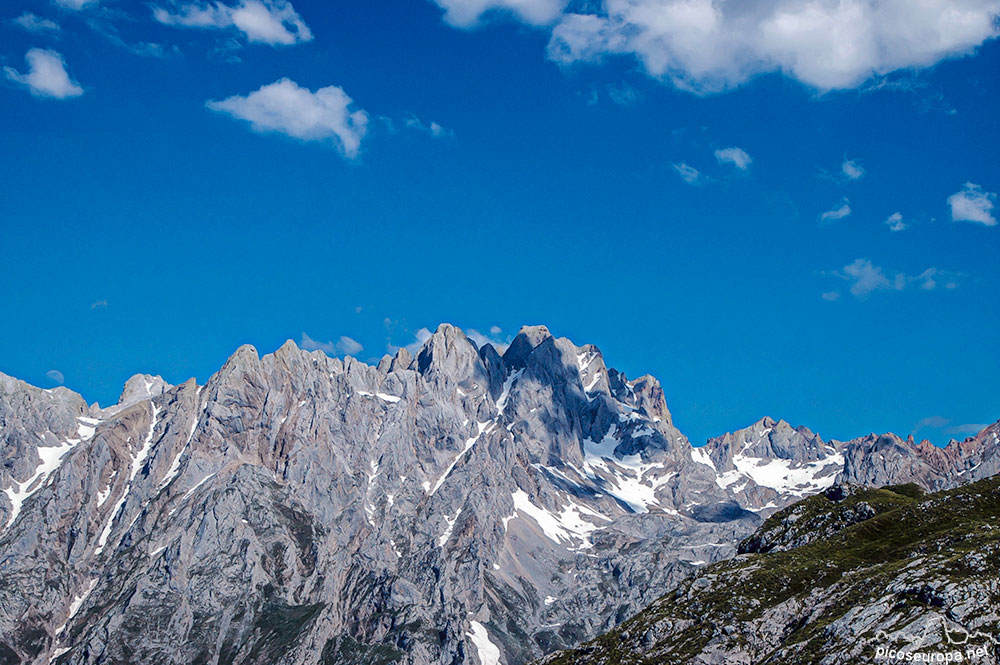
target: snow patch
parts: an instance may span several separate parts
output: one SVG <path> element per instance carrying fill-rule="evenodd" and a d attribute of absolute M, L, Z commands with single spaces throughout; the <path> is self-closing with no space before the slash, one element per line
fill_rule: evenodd
<path fill-rule="evenodd" d="M 453 518 L 450 518 L 446 515 L 444 516 L 447 526 L 443 534 L 439 538 L 437 542 L 438 546 L 443 548 L 450 538 L 453 532 L 453 529 L 456 522 L 462 511 L 462 508 L 460 507 Z"/>
<path fill-rule="evenodd" d="M 487 629 L 480 623 L 476 621 L 470 621 L 471 632 L 466 633 L 476 647 L 479 659 L 481 665 L 499 665 L 500 661 L 500 652 L 499 647 L 490 640 Z"/>
<path fill-rule="evenodd" d="M 498 415 L 503 413 L 509 398 L 510 391 L 513 385 L 520 377 L 523 373 L 525 369 L 519 369 L 512 373 L 504 382 L 501 393 L 496 402 L 496 404 L 498 411 Z"/>

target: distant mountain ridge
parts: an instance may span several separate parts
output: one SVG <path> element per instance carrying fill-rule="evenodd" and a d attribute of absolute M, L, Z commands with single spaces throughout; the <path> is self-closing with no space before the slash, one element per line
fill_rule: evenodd
<path fill-rule="evenodd" d="M 156 376 L 138 375 L 128 381 L 117 405 L 102 409 L 65 388 L 42 390 L 0 374 L 0 663 L 316 663 L 436 663 L 519 664 L 608 630 L 705 565 L 728 557 L 769 515 L 803 497 L 826 490 L 836 481 L 885 484 L 916 481 L 931 490 L 984 477 L 997 463 L 997 424 L 965 442 L 942 450 L 866 437 L 845 443 L 826 442 L 810 431 L 767 418 L 695 449 L 674 425 L 660 383 L 649 375 L 632 380 L 605 364 L 599 348 L 555 337 L 543 326 L 524 327 L 501 356 L 490 344 L 479 347 L 456 327 L 443 323 L 413 356 L 405 348 L 373 365 L 301 350 L 292 341 L 262 358 L 252 346 L 240 347 L 206 383 L 171 386 Z"/>

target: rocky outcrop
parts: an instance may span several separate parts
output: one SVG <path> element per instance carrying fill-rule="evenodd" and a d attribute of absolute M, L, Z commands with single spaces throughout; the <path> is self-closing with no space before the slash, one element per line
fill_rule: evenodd
<path fill-rule="evenodd" d="M 836 489 L 830 496 L 812 497 L 772 517 L 743 547 L 747 553 L 705 568 L 618 628 L 573 650 L 553 654 L 539 661 L 541 665 L 597 665 L 675 662 L 711 664 L 738 663 L 843 664 L 861 662 L 959 662 L 998 663 L 1000 649 L 1000 477 L 941 493 L 925 495 L 912 485 L 882 490 Z"/>

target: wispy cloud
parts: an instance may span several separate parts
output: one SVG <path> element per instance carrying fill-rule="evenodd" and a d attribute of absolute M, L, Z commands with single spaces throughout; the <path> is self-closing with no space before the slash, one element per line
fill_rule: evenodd
<path fill-rule="evenodd" d="M 52 369 L 46 372 L 45 376 L 58 385 L 64 385 L 64 376 L 62 372 L 56 369 Z"/>
<path fill-rule="evenodd" d="M 362 344 L 347 336 L 341 336 L 336 342 L 330 341 L 324 342 L 318 341 L 312 338 L 306 333 L 302 331 L 300 344 L 301 348 L 310 351 L 320 350 L 331 355 L 355 355 L 359 353 L 363 350 Z"/>
<path fill-rule="evenodd" d="M 81 10 L 90 5 L 97 5 L 100 0 L 53 0 L 55 4 L 64 8 L 76 11 Z"/>
<path fill-rule="evenodd" d="M 912 431 L 915 433 L 921 430 L 928 428 L 940 429 L 946 426 L 950 423 L 950 420 L 941 416 L 930 416 L 920 419 L 914 426 Z"/>
<path fill-rule="evenodd" d="M 609 100 L 613 103 L 622 106 L 632 106 L 640 102 L 643 97 L 642 93 L 629 84 L 624 82 L 618 85 L 609 85 L 607 88 L 607 95 Z"/>
<path fill-rule="evenodd" d="M 840 220 L 850 215 L 852 211 L 848 201 L 845 197 L 840 204 L 840 205 L 824 212 L 820 216 L 820 221 L 827 222 Z"/>
<path fill-rule="evenodd" d="M 867 299 L 872 293 L 880 291 L 902 291 L 912 287 L 927 291 L 938 289 L 953 290 L 959 286 L 962 274 L 931 267 L 916 275 L 909 275 L 903 272 L 888 272 L 881 267 L 874 265 L 869 259 L 861 258 L 830 274 L 848 282 L 850 293 L 860 300 Z M 827 298 L 825 293 L 824 299 L 833 300 L 837 298 Z"/>
<path fill-rule="evenodd" d="M 395 354 L 401 348 L 405 348 L 411 355 L 415 355 L 427 340 L 432 336 L 432 332 L 427 327 L 422 327 L 414 333 L 413 340 L 403 347 L 396 346 L 390 343 L 387 344 L 387 352 Z M 393 323 L 390 319 L 386 318 L 385 322 L 387 327 L 391 327 Z"/>
<path fill-rule="evenodd" d="M 841 293 L 836 290 L 832 290 L 821 294 L 821 298 L 829 302 L 834 302 L 840 299 Z"/>
<path fill-rule="evenodd" d="M 404 126 L 413 130 L 425 133 L 435 138 L 453 137 L 454 133 L 450 130 L 433 121 L 426 124 L 414 116 L 409 116 L 404 121 Z M 393 121 L 389 120 L 390 124 Z"/>
<path fill-rule="evenodd" d="M 680 178 L 689 184 L 697 184 L 703 181 L 701 172 L 694 167 L 684 162 L 671 164 L 673 168 Z"/>
<path fill-rule="evenodd" d="M 361 142 L 366 133 L 369 118 L 365 111 L 350 109 L 353 101 L 340 87 L 330 86 L 311 91 L 286 78 L 264 86 L 245 96 L 236 95 L 220 101 L 207 101 L 208 108 L 250 122 L 254 130 L 260 132 L 277 132 L 305 141 L 331 141 L 347 158 L 355 158 L 359 153 Z"/>
<path fill-rule="evenodd" d="M 58 52 L 48 49 L 33 48 L 26 53 L 25 58 L 28 68 L 27 73 L 22 73 L 10 67 L 4 67 L 4 72 L 7 78 L 12 81 L 28 87 L 32 94 L 36 96 L 60 99 L 76 97 L 82 95 L 85 90 L 69 76 L 64 59 Z"/>
<path fill-rule="evenodd" d="M 89 306 L 91 310 L 107 308 L 108 306 L 108 301 L 105 299 L 101 299 L 94 302 Z"/>
<path fill-rule="evenodd" d="M 494 13 L 509 14 L 530 25 L 541 26 L 549 24 L 556 20 L 567 4 L 567 0 L 434 0 L 445 12 L 444 18 L 449 23 L 457 27 L 472 27 L 479 23 L 484 14 Z"/>
<path fill-rule="evenodd" d="M 895 212 L 888 217 L 885 222 L 891 232 L 897 232 L 902 231 L 908 228 L 908 224 L 904 220 L 902 214 L 899 212 Z"/>
<path fill-rule="evenodd" d="M 11 19 L 11 23 L 20 28 L 33 33 L 56 33 L 61 31 L 60 25 L 54 21 L 37 15 L 31 12 L 26 11 L 13 19 Z"/>
<path fill-rule="evenodd" d="M 471 328 L 466 330 L 466 334 L 479 348 L 488 343 L 492 345 L 501 355 L 506 349 L 510 342 L 502 339 L 501 340 L 502 329 L 498 326 L 491 326 L 488 335 Z"/>
<path fill-rule="evenodd" d="M 985 192 L 980 185 L 967 182 L 960 191 L 948 197 L 947 201 L 951 209 L 952 221 L 964 221 L 978 223 L 988 226 L 994 226 L 998 223 L 992 213 L 997 195 L 991 192 Z"/>
<path fill-rule="evenodd" d="M 971 423 L 956 425 L 948 428 L 947 433 L 954 436 L 974 436 L 987 427 L 987 424 L 980 424 Z"/>
<path fill-rule="evenodd" d="M 925 429 L 932 429 L 943 430 L 946 435 L 953 436 L 974 436 L 987 427 L 989 425 L 975 423 L 951 425 L 952 420 L 941 416 L 929 416 L 918 421 L 914 426 L 912 431 L 913 435 Z"/>
<path fill-rule="evenodd" d="M 289 1 L 283 0 L 244 0 L 232 6 L 218 2 L 207 3 L 203 2 L 176 5 L 173 10 L 158 6 L 153 9 L 154 18 L 163 24 L 184 27 L 208 29 L 221 29 L 234 28 L 240 32 L 251 42 L 273 45 L 289 45 L 312 40 L 313 34 Z"/>
<path fill-rule="evenodd" d="M 865 173 L 864 169 L 857 161 L 851 160 L 846 160 L 842 163 L 841 172 L 845 178 L 852 181 L 857 180 L 863 177 Z"/>
<path fill-rule="evenodd" d="M 720 164 L 730 164 L 743 171 L 748 170 L 753 161 L 750 155 L 745 151 L 738 147 L 729 147 L 724 149 L 715 150 L 714 155 Z"/>

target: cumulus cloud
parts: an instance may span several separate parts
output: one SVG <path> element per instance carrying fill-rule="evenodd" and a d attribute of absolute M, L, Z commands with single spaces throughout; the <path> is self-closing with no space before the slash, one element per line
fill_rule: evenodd
<path fill-rule="evenodd" d="M 997 193 L 985 192 L 979 185 L 967 182 L 960 191 L 948 197 L 947 201 L 951 209 L 952 221 L 965 221 L 978 223 L 988 226 L 994 226 L 998 223 L 992 213 Z"/>
<path fill-rule="evenodd" d="M 957 288 L 962 277 L 962 274 L 931 267 L 916 275 L 909 275 L 903 272 L 888 273 L 882 268 L 873 264 L 869 259 L 860 258 L 831 274 L 848 282 L 850 293 L 860 300 L 867 299 L 872 293 L 880 291 L 902 291 L 912 286 L 927 291 L 943 288 L 949 290 Z"/>
<path fill-rule="evenodd" d="M 31 12 L 26 11 L 10 21 L 15 25 L 27 31 L 35 33 L 54 32 L 59 32 L 61 28 L 55 21 L 41 17 Z"/>
<path fill-rule="evenodd" d="M 731 164 L 740 170 L 746 171 L 753 161 L 749 154 L 739 147 L 730 147 L 722 149 L 715 150 L 714 155 L 720 164 Z"/>
<path fill-rule="evenodd" d="M 865 171 L 861 165 L 857 161 L 851 160 L 845 160 L 842 164 L 841 171 L 845 178 L 852 181 L 860 179 L 864 175 Z"/>
<path fill-rule="evenodd" d="M 46 376 L 52 381 L 58 385 L 62 385 L 64 382 L 64 376 L 60 370 L 53 369 L 46 372 Z"/>
<path fill-rule="evenodd" d="M 721 91 L 738 85 L 761 73 L 779 72 L 820 91 L 858 87 L 868 79 L 903 69 L 928 67 L 943 59 L 967 54 L 998 34 L 999 0 L 803 0 L 777 0 L 773 2 L 706 0 L 613 0 L 568 3 L 564 0 L 435 0 L 445 11 L 445 20 L 458 28 L 474 26 L 489 12 L 506 11 L 529 25 L 540 26 L 549 33 L 548 58 L 558 63 L 597 62 L 609 56 L 635 57 L 649 75 L 699 93 Z"/>
<path fill-rule="evenodd" d="M 309 351 L 320 350 L 331 355 L 355 355 L 363 350 L 362 344 L 347 336 L 342 336 L 335 342 L 331 341 L 321 342 L 314 339 L 302 331 L 300 344 L 301 348 Z"/>
<path fill-rule="evenodd" d="M 507 13 L 530 25 L 540 26 L 550 24 L 558 18 L 567 5 L 567 0 L 434 0 L 445 11 L 444 18 L 449 23 L 458 27 L 471 27 L 479 23 L 484 14 L 495 13 Z"/>
<path fill-rule="evenodd" d="M 236 95 L 220 101 L 210 101 L 206 104 L 210 109 L 228 114 L 236 118 L 250 122 L 253 129 L 259 132 L 278 132 L 305 141 L 332 141 L 347 158 L 355 158 L 359 153 L 361 142 L 366 133 L 369 116 L 364 110 L 351 110 L 352 100 L 340 87 L 330 86 L 311 91 L 284 77 L 245 96 Z"/>
<path fill-rule="evenodd" d="M 891 232 L 897 232 L 902 231 L 908 228 L 908 224 L 904 220 L 902 214 L 899 212 L 895 212 L 888 217 L 885 221 Z"/>
<path fill-rule="evenodd" d="M 851 214 L 851 210 L 848 199 L 844 198 L 840 205 L 822 213 L 820 216 L 820 221 L 824 222 L 835 221 L 845 218 Z"/>
<path fill-rule="evenodd" d="M 56 50 L 33 48 L 26 53 L 25 60 L 28 66 L 28 73 L 22 73 L 10 67 L 4 67 L 4 72 L 8 80 L 27 86 L 33 95 L 61 99 L 81 96 L 85 90 L 69 76 L 63 57 Z"/>
<path fill-rule="evenodd" d="M 673 168 L 680 178 L 689 184 L 696 184 L 700 182 L 702 178 L 700 171 L 697 169 L 684 162 L 671 164 Z"/>
<path fill-rule="evenodd" d="M 153 7 L 154 18 L 163 24 L 184 27 L 211 29 L 225 29 L 234 28 L 242 33 L 248 41 L 273 45 L 289 45 L 312 40 L 313 34 L 288 0 L 242 0 L 233 6 L 218 2 L 203 2 L 182 4 L 172 10 L 162 7 Z"/>

